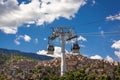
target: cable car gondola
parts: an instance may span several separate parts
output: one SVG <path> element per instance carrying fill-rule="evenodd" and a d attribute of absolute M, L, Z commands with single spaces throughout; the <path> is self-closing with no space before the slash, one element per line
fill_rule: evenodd
<path fill-rule="evenodd" d="M 47 50 L 47 54 L 53 54 L 54 52 L 54 47 L 51 43 L 50 45 L 50 38 L 48 38 L 48 43 Z"/>
<path fill-rule="evenodd" d="M 77 44 L 77 40 L 76 42 L 72 44 L 72 46 L 71 50 L 74 55 L 79 55 L 79 52 L 80 48 L 78 42 Z"/>
<path fill-rule="evenodd" d="M 53 54 L 54 52 L 54 46 L 52 44 L 48 44 L 47 52 L 48 50 L 47 54 Z"/>

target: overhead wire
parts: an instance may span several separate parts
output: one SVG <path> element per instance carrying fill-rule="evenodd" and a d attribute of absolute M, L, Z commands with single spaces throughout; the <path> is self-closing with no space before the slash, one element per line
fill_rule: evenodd
<path fill-rule="evenodd" d="M 78 33 L 76 34 L 87 36 L 100 36 L 104 35 L 113 36 L 120 36 L 120 32 L 118 31 L 113 31 L 111 32 L 106 32 L 100 33 L 102 32 L 97 32 L 85 33 Z M 99 19 L 101 20 L 97 20 L 83 24 L 80 24 L 80 26 L 84 26 L 97 23 L 100 22 L 107 20 L 108 19 Z M 120 17 L 120 15 L 115 15 L 117 16 L 111 16 L 110 18 L 112 19 L 118 17 Z"/>
<path fill-rule="evenodd" d="M 105 18 L 93 21 L 86 23 L 80 24 L 80 26 L 86 26 L 92 24 L 99 23 L 97 22 L 102 22 L 106 20 L 107 22 L 107 19 L 103 19 Z M 120 17 L 120 15 L 115 15 L 117 16 L 111 16 L 110 18 L 112 19 L 118 17 Z M 109 18 L 108 17 L 108 19 L 109 19 Z"/>
<path fill-rule="evenodd" d="M 84 36 L 120 36 L 119 34 L 115 35 L 117 34 L 113 35 L 108 35 L 102 34 L 104 35 L 100 34 L 98 35 L 81 35 Z"/>
<path fill-rule="evenodd" d="M 111 31 L 113 32 L 103 32 L 103 34 L 118 34 L 119 33 L 120 35 L 120 32 L 116 31 Z M 76 33 L 79 34 L 100 34 L 100 32 L 93 32 L 91 33 Z"/>
<path fill-rule="evenodd" d="M 77 33 L 77 35 L 92 36 L 104 36 L 102 35 L 109 36 L 120 36 L 120 32 L 116 31 L 111 31 L 113 32 L 104 32 L 100 33 L 102 32 L 98 32 L 86 33 Z"/>
<path fill-rule="evenodd" d="M 120 36 L 120 32 L 117 31 L 112 31 L 112 32 L 103 32 L 102 34 L 101 32 L 91 32 L 91 33 L 77 33 L 78 35 L 84 35 L 84 36 L 102 36 L 102 35 L 109 35 L 109 36 Z M 95 24 L 95 23 L 101 22 L 107 20 L 107 19 L 99 19 L 99 20 L 92 21 L 84 24 L 80 24 L 80 26 L 86 26 L 86 25 Z M 120 15 L 112 16 L 110 18 L 112 19 L 113 18 L 119 17 Z M 76 27 L 72 27 L 72 29 L 75 29 Z M 44 34 L 47 34 L 47 33 L 44 33 Z M 77 28 L 78 28 L 78 27 Z M 43 34 L 43 33 L 42 33 Z M 49 34 L 49 33 L 48 34 Z"/>
<path fill-rule="evenodd" d="M 82 32 L 84 33 L 79 33 L 75 32 L 75 34 L 79 35 L 90 36 L 103 36 L 101 35 L 110 36 L 120 36 L 120 32 L 118 31 L 114 31 L 106 32 L 102 31 L 104 32 L 90 32 L 86 33 Z M 44 35 L 48 34 L 49 36 L 49 33 L 41 33 L 39 34 Z"/>

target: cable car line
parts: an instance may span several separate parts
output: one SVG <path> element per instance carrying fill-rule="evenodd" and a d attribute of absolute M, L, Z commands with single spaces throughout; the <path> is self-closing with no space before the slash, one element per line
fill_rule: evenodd
<path fill-rule="evenodd" d="M 78 33 L 76 34 L 83 35 L 102 35 L 100 34 L 109 35 L 114 35 L 112 34 L 116 35 L 120 35 L 120 32 L 116 31 L 112 31 L 114 32 L 102 32 L 104 33 L 98 32 L 86 33 Z"/>
<path fill-rule="evenodd" d="M 84 26 L 97 23 L 99 22 L 108 21 L 110 20 L 104 19 L 100 19 L 98 20 L 93 21 L 86 23 L 80 24 L 80 26 Z M 120 17 L 120 15 L 115 16 L 109 17 L 112 18 Z"/>

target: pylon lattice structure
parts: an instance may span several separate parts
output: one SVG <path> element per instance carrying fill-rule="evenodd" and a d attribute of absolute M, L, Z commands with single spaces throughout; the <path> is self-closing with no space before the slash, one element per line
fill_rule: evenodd
<path fill-rule="evenodd" d="M 52 36 L 51 36 L 47 39 L 52 40 L 53 40 L 57 38 L 58 37 L 62 38 L 61 39 L 61 76 L 65 76 L 65 73 L 67 69 L 66 70 L 67 65 L 66 67 L 66 61 L 65 48 L 65 41 L 72 40 L 70 39 L 77 38 L 77 35 L 74 34 L 72 30 L 72 28 L 58 27 L 53 27 L 52 30 Z M 54 50 L 53 48 L 52 50 Z"/>

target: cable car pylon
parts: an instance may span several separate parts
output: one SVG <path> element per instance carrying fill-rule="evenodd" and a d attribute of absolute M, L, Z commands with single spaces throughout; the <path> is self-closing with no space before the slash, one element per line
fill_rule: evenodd
<path fill-rule="evenodd" d="M 66 66 L 67 68 L 66 64 L 66 60 L 65 49 L 65 41 L 72 40 L 70 39 L 77 38 L 77 35 L 74 34 L 72 30 L 72 28 L 60 27 L 53 27 L 52 30 L 52 34 L 48 39 L 48 48 L 47 47 L 48 51 L 48 55 L 49 53 L 53 54 L 54 50 L 54 46 L 53 45 L 49 43 L 49 41 L 52 41 L 58 37 L 62 38 L 61 39 L 61 76 L 65 76 L 65 72 L 67 71 Z M 75 44 L 74 43 L 72 48 L 73 52 L 78 52 L 79 48 L 80 50 L 78 43 Z M 77 49 L 76 47 L 77 45 Z"/>

